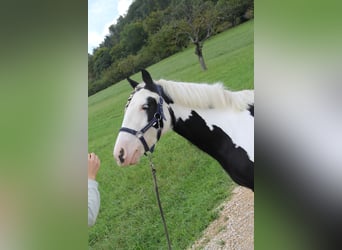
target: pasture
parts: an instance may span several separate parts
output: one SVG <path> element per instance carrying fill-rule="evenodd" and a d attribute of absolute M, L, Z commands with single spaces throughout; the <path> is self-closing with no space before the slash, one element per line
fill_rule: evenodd
<path fill-rule="evenodd" d="M 114 144 L 122 121 L 124 108 L 128 97 L 132 89 L 126 81 L 122 81 L 88 98 L 88 151 L 97 153 L 101 160 L 101 167 L 97 178 L 101 195 L 101 206 L 96 225 L 88 230 L 89 238 L 89 249 L 166 249 L 167 245 L 154 191 L 153 182 L 147 158 L 143 157 L 139 165 L 122 168 L 117 166 L 112 155 Z M 217 162 L 175 133 L 171 132 L 162 137 L 156 146 L 153 159 L 155 165 L 161 199 L 173 249 L 186 249 L 200 236 L 202 232 L 217 215 L 216 207 L 229 196 L 234 185 L 232 181 Z M 253 20 L 213 37 L 204 44 L 203 51 L 208 68 L 206 72 L 201 71 L 193 46 L 148 68 L 153 78 L 157 80 L 161 78 L 179 81 L 204 82 L 210 83 L 220 81 L 231 90 L 249 89 L 253 88 L 254 64 Z M 141 83 L 141 77 L 139 72 L 131 78 Z"/>

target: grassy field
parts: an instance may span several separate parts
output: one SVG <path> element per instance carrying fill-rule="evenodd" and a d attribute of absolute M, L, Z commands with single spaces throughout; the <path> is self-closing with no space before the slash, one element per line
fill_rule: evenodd
<path fill-rule="evenodd" d="M 151 173 L 146 157 L 142 157 L 140 164 L 125 168 L 118 167 L 113 158 L 112 153 L 117 134 L 122 122 L 124 106 L 131 91 L 129 84 L 123 81 L 88 98 L 88 151 L 97 153 L 101 160 L 101 168 L 98 174 L 98 180 L 100 184 L 101 202 L 100 212 L 95 226 L 89 229 L 89 249 L 168 249 L 154 191 Z M 156 147 L 153 157 L 155 166 L 157 170 L 157 176 L 162 205 L 164 210 L 173 249 L 186 249 L 198 238 L 211 221 L 217 217 L 216 207 L 229 196 L 234 184 L 217 162 L 175 133 L 171 132 L 162 137 Z M 222 81 L 229 89 L 236 90 L 253 88 L 254 48 L 253 20 L 218 35 L 205 42 L 203 49 L 208 70 L 202 73 L 193 46 L 150 67 L 148 69 L 154 79 L 165 79 L 196 82 L 209 82 Z M 140 72 L 131 78 L 141 82 Z"/>

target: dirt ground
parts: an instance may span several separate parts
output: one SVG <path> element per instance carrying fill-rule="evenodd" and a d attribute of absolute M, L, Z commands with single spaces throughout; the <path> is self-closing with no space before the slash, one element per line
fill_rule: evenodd
<path fill-rule="evenodd" d="M 201 249 L 208 250 L 221 250 L 225 249 L 234 250 L 254 250 L 254 193 L 246 188 L 239 186 L 234 189 L 233 192 L 232 197 L 219 206 L 220 213 L 218 218 L 210 224 L 208 228 L 203 232 L 203 236 L 190 248 L 187 250 L 197 250 Z"/>

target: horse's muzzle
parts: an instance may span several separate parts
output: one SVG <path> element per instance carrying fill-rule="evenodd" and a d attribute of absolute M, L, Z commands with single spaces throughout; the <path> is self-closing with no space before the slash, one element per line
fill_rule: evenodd
<path fill-rule="evenodd" d="M 133 165 L 137 163 L 139 161 L 140 157 L 142 154 L 138 148 L 134 149 L 134 147 L 130 145 L 129 146 L 121 145 L 115 145 L 118 146 L 114 148 L 114 150 L 113 155 L 116 161 L 119 166 L 124 166 Z"/>
<path fill-rule="evenodd" d="M 118 157 L 121 164 L 125 163 L 124 162 L 124 150 L 122 147 L 121 149 Z"/>

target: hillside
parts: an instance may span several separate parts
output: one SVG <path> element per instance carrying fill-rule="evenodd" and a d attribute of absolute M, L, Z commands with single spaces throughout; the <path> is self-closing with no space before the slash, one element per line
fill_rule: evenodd
<path fill-rule="evenodd" d="M 254 14 L 254 0 L 205 0 L 207 1 L 195 0 L 190 1 L 184 0 L 134 0 L 130 6 L 126 15 L 118 18 L 115 24 L 109 26 L 109 34 L 104 38 L 103 42 L 88 55 L 88 96 L 92 95 L 99 91 L 116 83 L 134 73 L 139 71 L 140 68 L 145 68 L 161 61 L 161 60 L 181 51 L 190 46 L 196 46 L 193 50 L 198 58 L 202 69 L 206 70 L 206 60 L 202 57 L 203 53 L 202 49 L 208 39 L 213 36 L 228 29 L 253 18 Z"/>

